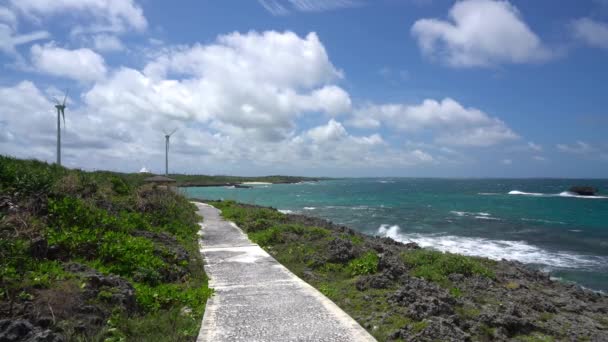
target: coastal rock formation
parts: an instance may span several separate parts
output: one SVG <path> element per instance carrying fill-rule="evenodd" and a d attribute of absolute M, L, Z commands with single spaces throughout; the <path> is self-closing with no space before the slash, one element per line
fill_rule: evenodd
<path fill-rule="evenodd" d="M 404 244 L 391 239 L 365 235 L 341 225 L 320 219 L 292 214 L 276 216 L 267 208 L 236 204 L 227 206 L 246 208 L 247 214 L 233 217 L 241 227 L 255 227 L 255 234 L 263 233 L 272 226 L 274 239 L 264 246 L 278 260 L 327 296 L 381 341 L 608 341 L 608 296 L 568 283 L 551 280 L 550 275 L 518 262 L 503 260 L 497 261 L 438 252 L 422 248 L 414 243 Z M 266 220 L 267 227 L 258 227 L 253 223 L 261 217 Z M 318 234 L 319 229 L 326 229 L 322 234 Z M 378 259 L 366 257 L 374 254 Z M 249 221 L 238 218 L 251 217 Z M 369 265 L 375 259 L 375 267 Z"/>
<path fill-rule="evenodd" d="M 62 336 L 47 329 L 42 329 L 33 325 L 30 321 L 22 319 L 2 319 L 0 322 L 0 341 L 7 342 L 27 341 L 28 342 L 61 342 L 65 341 Z"/>
<path fill-rule="evenodd" d="M 583 196 L 594 196 L 597 194 L 598 190 L 590 186 L 574 186 L 569 189 L 569 193 L 570 192 Z"/>

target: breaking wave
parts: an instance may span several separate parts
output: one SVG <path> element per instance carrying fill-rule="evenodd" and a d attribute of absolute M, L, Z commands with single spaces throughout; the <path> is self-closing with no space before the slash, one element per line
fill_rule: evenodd
<path fill-rule="evenodd" d="M 593 268 L 608 264 L 608 257 L 602 256 L 583 255 L 566 252 L 551 252 L 522 241 L 496 240 L 436 234 L 403 233 L 398 225 L 391 225 L 383 224 L 378 228 L 377 235 L 390 238 L 402 242 L 414 242 L 421 246 L 435 249 L 444 252 L 473 256 L 484 257 L 495 260 L 507 259 L 529 264 L 539 264 L 552 267 L 567 268 Z"/>
<path fill-rule="evenodd" d="M 525 192 L 516 190 L 513 190 L 508 192 L 509 195 L 531 196 L 538 197 L 569 197 L 574 198 L 597 199 L 608 199 L 608 197 L 606 196 L 584 196 L 580 195 L 567 191 L 562 192 L 558 194 L 549 194 L 529 192 Z"/>

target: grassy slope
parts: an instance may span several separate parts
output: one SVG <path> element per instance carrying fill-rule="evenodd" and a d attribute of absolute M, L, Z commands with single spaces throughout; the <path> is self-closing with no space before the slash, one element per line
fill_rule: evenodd
<path fill-rule="evenodd" d="M 39 329 L 49 329 L 62 335 L 68 340 L 145 341 L 153 339 L 171 341 L 194 340 L 199 328 L 206 300 L 211 294 L 198 249 L 198 219 L 194 206 L 180 195 L 141 184 L 141 177 L 105 172 L 85 172 L 63 168 L 36 161 L 26 161 L 0 156 L 0 319 L 26 319 Z"/>
<path fill-rule="evenodd" d="M 608 328 L 600 313 L 602 304 L 598 302 L 595 313 L 577 312 L 573 314 L 552 310 L 550 306 L 545 309 L 525 307 L 535 305 L 566 291 L 554 282 L 510 265 L 489 260 L 427 250 L 396 243 L 391 240 L 369 237 L 343 227 L 334 226 L 322 220 L 291 215 L 284 215 L 273 209 L 239 204 L 230 201 L 209 203 L 221 209 L 224 217 L 235 222 L 245 230 L 251 240 L 259 244 L 290 270 L 326 295 L 356 320 L 380 341 L 393 340 L 459 340 L 463 338 L 448 338 L 453 331 L 443 332 L 438 330 L 445 323 L 463 330 L 474 340 L 485 341 L 505 338 L 521 341 L 551 341 L 565 339 L 589 340 L 587 327 L 581 328 L 578 336 L 564 327 L 587 320 L 592 328 L 597 322 L 605 326 L 595 326 L 594 336 L 601 336 L 601 330 Z M 522 311 L 529 321 L 525 321 L 504 312 L 513 309 Z M 593 302 L 599 299 L 589 295 Z M 582 293 L 572 290 L 578 297 Z"/>

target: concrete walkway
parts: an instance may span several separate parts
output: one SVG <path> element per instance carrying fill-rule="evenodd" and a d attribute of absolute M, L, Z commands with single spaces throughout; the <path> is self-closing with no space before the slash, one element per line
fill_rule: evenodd
<path fill-rule="evenodd" d="M 297 277 L 273 258 L 257 245 L 252 243 L 236 225 L 221 218 L 219 210 L 206 204 L 196 203 L 204 220 L 201 224 L 203 239 L 201 251 L 205 259 L 205 270 L 210 278 L 210 287 L 215 288 L 215 294 L 208 300 L 200 332 L 197 341 L 221 342 L 226 341 L 316 341 L 376 341 L 361 326 L 332 302 L 315 289 Z"/>

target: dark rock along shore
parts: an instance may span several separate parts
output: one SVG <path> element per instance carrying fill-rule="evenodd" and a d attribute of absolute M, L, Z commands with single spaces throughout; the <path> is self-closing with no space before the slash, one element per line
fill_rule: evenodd
<path fill-rule="evenodd" d="M 378 273 L 360 278 L 357 282 L 357 289 L 363 292 L 371 288 L 397 289 L 386 297 L 389 309 L 385 312 L 369 312 L 369 318 L 357 318 L 368 329 L 375 316 L 387 317 L 396 312 L 404 312 L 410 317 L 427 323 L 422 328 L 409 325 L 392 332 L 391 339 L 410 341 L 462 341 L 477 340 L 500 341 L 519 340 L 518 337 L 532 333 L 539 333 L 548 338 L 559 336 L 569 341 L 608 341 L 608 296 L 571 284 L 551 280 L 549 274 L 534 270 L 519 262 L 503 260 L 495 263 L 495 279 L 476 276 L 464 276 L 460 274 L 450 274 L 449 279 L 452 285 L 462 290 L 463 295 L 455 296 L 433 282 L 410 276 L 407 269 L 398 257 L 403 251 L 421 248 L 414 243 L 404 244 L 391 239 L 364 235 L 344 226 L 337 225 L 322 219 L 290 214 L 288 222 L 330 229 L 335 232 L 356 235 L 364 239 L 364 247 L 374 249 L 380 256 Z M 362 253 L 348 240 L 342 239 L 331 243 L 326 256 L 316 256 L 322 259 L 338 261 L 350 260 Z M 480 338 L 480 332 L 485 332 L 488 339 Z M 305 272 L 310 280 L 314 272 Z M 555 339 L 543 339 L 539 337 L 538 341 L 552 341 Z"/>

